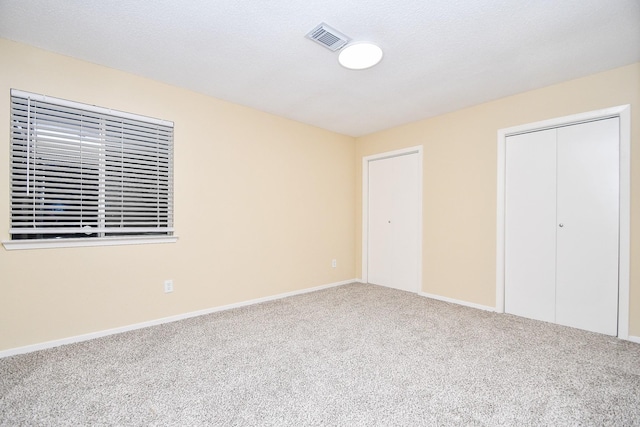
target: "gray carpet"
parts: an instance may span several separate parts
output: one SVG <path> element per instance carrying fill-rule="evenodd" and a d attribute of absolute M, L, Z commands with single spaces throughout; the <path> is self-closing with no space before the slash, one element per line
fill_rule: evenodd
<path fill-rule="evenodd" d="M 0 424 L 5 426 L 26 425 L 148 425 L 295 426 L 413 426 L 452 425 L 487 426 L 640 425 L 640 345 L 597 334 L 515 317 L 475 310 L 373 285 L 351 284 L 335 288 L 19 356 L 0 359 Z"/>

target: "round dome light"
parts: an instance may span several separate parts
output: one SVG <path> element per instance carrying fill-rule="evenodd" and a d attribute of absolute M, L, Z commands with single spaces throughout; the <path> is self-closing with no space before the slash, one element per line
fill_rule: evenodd
<path fill-rule="evenodd" d="M 356 70 L 361 70 L 369 68 L 379 63 L 383 55 L 381 48 L 374 44 L 369 42 L 358 42 L 347 46 L 341 50 L 338 60 L 340 64 L 346 68 Z"/>

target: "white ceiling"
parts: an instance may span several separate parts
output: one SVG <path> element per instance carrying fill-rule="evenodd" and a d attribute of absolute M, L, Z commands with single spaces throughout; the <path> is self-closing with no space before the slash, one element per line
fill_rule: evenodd
<path fill-rule="evenodd" d="M 525 91 L 640 61 L 640 0 L 203 0 L 0 0 L 0 33 L 2 37 L 140 75 L 351 136 L 358 136 Z M 385 56 L 377 67 L 360 71 L 347 70 L 337 64 L 337 54 L 305 38 L 305 34 L 323 21 L 356 41 L 373 41 L 383 48 Z"/>

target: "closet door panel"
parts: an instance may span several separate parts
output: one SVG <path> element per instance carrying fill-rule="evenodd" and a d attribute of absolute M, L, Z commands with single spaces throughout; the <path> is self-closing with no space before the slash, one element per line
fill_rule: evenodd
<path fill-rule="evenodd" d="M 419 201 L 419 157 L 416 153 L 395 158 L 394 175 L 398 186 L 393 203 L 393 245 L 395 249 L 391 255 L 392 263 L 394 267 L 394 282 L 391 286 L 401 290 L 419 292 L 419 240 L 421 236 L 419 229 L 420 219 L 419 214 L 420 210 Z"/>
<path fill-rule="evenodd" d="M 538 320 L 555 322 L 556 206 L 556 129 L 547 130 L 508 137 L 506 145 L 506 183 L 505 274 L 505 312 Z"/>
<path fill-rule="evenodd" d="M 369 192 L 368 197 L 369 203 L 368 212 L 368 283 L 388 285 L 394 281 L 393 264 L 389 261 L 393 254 L 393 232 L 390 220 L 393 216 L 393 201 L 395 189 L 394 180 L 394 162 L 386 159 L 369 162 Z"/>
<path fill-rule="evenodd" d="M 618 281 L 619 186 L 619 118 L 603 120 L 559 128 L 558 133 L 557 234 L 556 323 L 611 335 L 617 335 Z"/>

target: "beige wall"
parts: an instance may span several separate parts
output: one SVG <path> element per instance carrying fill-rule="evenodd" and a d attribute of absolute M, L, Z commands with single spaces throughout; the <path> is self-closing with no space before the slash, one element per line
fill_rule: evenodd
<path fill-rule="evenodd" d="M 357 139 L 356 156 L 357 181 L 356 206 L 357 225 L 355 230 L 357 246 L 356 267 L 359 273 L 361 262 L 361 217 L 362 157 L 409 146 L 422 145 L 424 154 L 423 211 L 423 292 L 491 307 L 495 306 L 496 264 L 497 133 L 498 129 L 625 104 L 631 104 L 632 123 L 631 148 L 631 234 L 630 335 L 640 336 L 640 193 L 640 94 L 640 62 L 632 65 L 579 79 L 501 99 L 430 119 L 420 121 Z"/>
<path fill-rule="evenodd" d="M 352 279 L 356 276 L 354 257 L 355 190 L 354 139 L 125 73 L 0 39 L 0 97 L 0 240 L 9 239 L 9 88 L 13 88 L 175 121 L 175 226 L 179 240 L 174 244 L 8 251 L 0 246 L 0 350 L 79 335 L 248 300 Z M 163 280 L 174 279 L 175 292 L 163 294 Z M 338 263 L 334 270 L 330 264 L 334 257 Z"/>

